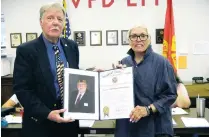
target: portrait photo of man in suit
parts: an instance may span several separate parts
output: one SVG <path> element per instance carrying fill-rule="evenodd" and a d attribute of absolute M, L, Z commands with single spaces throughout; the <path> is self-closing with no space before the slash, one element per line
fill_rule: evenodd
<path fill-rule="evenodd" d="M 78 80 L 77 85 L 77 90 L 73 91 L 70 96 L 69 99 L 70 97 L 69 104 L 69 112 L 73 112 L 90 113 L 95 113 L 95 96 L 93 91 L 88 90 L 88 88 L 87 81 L 85 80 Z"/>

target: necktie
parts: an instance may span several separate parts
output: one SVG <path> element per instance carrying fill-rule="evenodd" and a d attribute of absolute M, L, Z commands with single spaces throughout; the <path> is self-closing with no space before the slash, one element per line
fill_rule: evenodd
<path fill-rule="evenodd" d="M 79 96 L 76 101 L 75 105 L 76 105 L 80 102 L 82 94 L 79 94 Z"/>
<path fill-rule="evenodd" d="M 53 48 L 55 52 L 55 59 L 56 67 L 57 75 L 58 83 L 60 90 L 61 105 L 63 106 L 63 102 L 64 88 L 63 78 L 64 72 L 64 64 L 61 60 L 60 56 L 60 52 L 58 46 L 56 45 L 54 45 Z"/>

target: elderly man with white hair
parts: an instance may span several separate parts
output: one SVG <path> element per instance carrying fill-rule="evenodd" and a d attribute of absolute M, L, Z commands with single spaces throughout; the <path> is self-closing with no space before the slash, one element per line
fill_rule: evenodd
<path fill-rule="evenodd" d="M 63 137 L 68 136 L 73 137 L 77 137 L 78 135 L 79 124 L 77 120 L 75 122 L 71 119 L 64 119 L 61 114 L 66 111 L 63 107 L 63 77 L 64 67 L 68 67 L 76 69 L 80 68 L 79 67 L 79 52 L 77 43 L 71 40 L 67 39 L 61 37 L 65 22 L 65 11 L 60 3 L 53 3 L 45 5 L 40 8 L 40 25 L 42 29 L 42 34 L 36 39 L 29 42 L 24 43 L 17 47 L 16 56 L 14 67 L 13 80 L 14 78 L 13 86 L 13 90 L 24 109 L 23 121 L 22 126 L 22 132 L 24 137 Z"/>
<path fill-rule="evenodd" d="M 167 59 L 160 55 L 152 51 L 152 49 L 150 36 L 146 27 L 142 26 L 137 26 L 130 29 L 128 39 L 129 37 L 130 49 L 128 52 L 129 56 L 126 57 L 121 60 L 122 65 L 126 65 L 128 67 L 132 66 L 134 73 L 134 85 L 135 103 L 135 107 L 130 114 L 130 119 L 121 119 L 116 121 L 115 137 L 169 137 L 173 136 L 172 116 L 170 106 L 175 102 L 177 95 L 176 91 L 177 84 L 175 78 L 174 71 L 172 66 Z"/>

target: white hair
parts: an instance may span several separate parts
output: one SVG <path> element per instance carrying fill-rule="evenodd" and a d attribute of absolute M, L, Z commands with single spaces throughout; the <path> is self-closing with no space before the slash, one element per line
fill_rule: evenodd
<path fill-rule="evenodd" d="M 40 18 L 41 20 L 43 16 L 46 11 L 51 8 L 54 8 L 62 10 L 62 11 L 64 15 L 65 18 L 65 14 L 66 12 L 62 5 L 59 3 L 51 3 L 53 4 L 49 4 L 43 5 L 40 9 Z"/>
<path fill-rule="evenodd" d="M 130 35 L 132 30 L 136 28 L 141 28 L 146 29 L 144 30 L 148 33 L 146 34 L 149 34 L 148 31 L 147 27 L 144 25 L 136 25 L 132 27 L 128 32 L 128 38 Z"/>

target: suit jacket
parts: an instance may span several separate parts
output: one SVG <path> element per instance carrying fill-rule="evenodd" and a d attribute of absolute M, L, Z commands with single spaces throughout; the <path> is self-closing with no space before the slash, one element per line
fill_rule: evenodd
<path fill-rule="evenodd" d="M 35 137 L 39 136 L 43 137 L 48 136 L 61 136 L 65 133 L 70 134 L 72 137 L 77 136 L 77 132 L 79 127 L 78 121 L 73 122 L 65 124 L 61 124 L 51 121 L 47 119 L 49 113 L 53 110 L 61 109 L 60 104 L 56 97 L 56 92 L 54 84 L 54 80 L 53 76 L 51 72 L 50 65 L 45 44 L 42 35 L 40 37 L 32 41 L 22 44 L 17 48 L 16 53 L 16 57 L 14 65 L 13 82 L 13 89 L 18 98 L 18 99 L 24 108 L 23 124 L 22 131 L 25 136 Z M 79 69 L 79 52 L 77 44 L 73 41 L 62 38 L 60 38 L 66 58 L 70 68 L 74 68 Z"/>
<path fill-rule="evenodd" d="M 76 99 L 78 94 L 78 91 L 71 92 L 73 93 L 70 96 L 69 107 L 69 111 L 71 112 L 75 112 L 90 113 L 95 113 L 95 105 L 94 100 L 95 102 L 94 92 L 91 92 L 87 90 L 82 97 L 78 104 L 75 104 Z"/>

